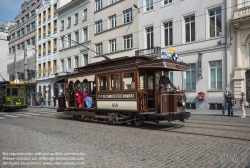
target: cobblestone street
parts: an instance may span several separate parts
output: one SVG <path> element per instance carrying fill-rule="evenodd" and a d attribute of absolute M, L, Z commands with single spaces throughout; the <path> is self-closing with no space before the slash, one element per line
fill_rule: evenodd
<path fill-rule="evenodd" d="M 31 108 L 18 112 L 0 112 L 0 126 L 1 130 L 0 137 L 1 167 L 46 167 L 44 166 L 19 166 L 3 165 L 4 159 L 4 153 L 11 153 L 28 152 L 33 153 L 37 152 L 52 153 L 84 153 L 84 165 L 74 166 L 59 166 L 62 167 L 96 167 L 101 168 L 112 167 L 116 168 L 139 167 L 152 167 L 156 168 L 175 167 L 235 167 L 250 168 L 250 118 L 241 119 L 240 117 L 233 117 L 214 115 L 192 115 L 191 118 L 184 123 L 180 122 L 173 122 L 170 124 L 166 122 L 156 125 L 152 123 L 147 123 L 141 127 L 127 126 L 118 126 L 99 123 L 85 122 L 73 119 L 73 116 L 67 116 L 54 112 L 57 110 L 42 108 Z M 45 166 L 48 167 L 56 167 L 54 166 Z"/>

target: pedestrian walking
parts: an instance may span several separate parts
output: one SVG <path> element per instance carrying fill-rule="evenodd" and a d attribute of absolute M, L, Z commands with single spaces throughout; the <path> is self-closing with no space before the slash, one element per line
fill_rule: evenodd
<path fill-rule="evenodd" d="M 56 105 L 56 96 L 51 97 L 53 98 L 54 108 Z"/>
<path fill-rule="evenodd" d="M 43 97 L 41 97 L 40 100 L 41 107 L 43 107 Z"/>
<path fill-rule="evenodd" d="M 240 105 L 242 110 L 242 114 L 241 118 L 246 118 L 245 107 L 246 99 L 245 94 L 246 93 L 242 92 L 241 93 Z"/>
<path fill-rule="evenodd" d="M 231 90 L 228 90 L 228 94 L 224 93 L 224 97 L 226 98 L 228 106 L 228 115 L 226 116 L 233 116 L 233 108 L 234 104 L 236 104 L 234 95 L 233 94 Z"/>

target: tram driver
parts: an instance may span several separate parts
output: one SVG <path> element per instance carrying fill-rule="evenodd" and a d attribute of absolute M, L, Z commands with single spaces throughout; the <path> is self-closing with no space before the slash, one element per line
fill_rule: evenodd
<path fill-rule="evenodd" d="M 160 77 L 159 84 L 159 91 L 164 91 L 167 87 L 168 84 L 170 84 L 173 89 L 174 87 L 174 90 L 178 90 L 177 89 L 174 85 L 170 80 L 168 76 L 169 75 L 169 71 L 164 71 L 164 75 Z"/>

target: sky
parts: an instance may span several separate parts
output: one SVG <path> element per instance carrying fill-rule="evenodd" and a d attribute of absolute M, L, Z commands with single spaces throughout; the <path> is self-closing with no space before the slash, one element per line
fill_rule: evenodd
<path fill-rule="evenodd" d="M 10 21 L 14 22 L 14 18 L 19 14 L 20 11 L 21 13 L 21 6 L 24 1 L 29 1 L 27 0 L 0 0 L 1 4 L 0 2 L 0 24 L 4 24 L 6 21 Z"/>

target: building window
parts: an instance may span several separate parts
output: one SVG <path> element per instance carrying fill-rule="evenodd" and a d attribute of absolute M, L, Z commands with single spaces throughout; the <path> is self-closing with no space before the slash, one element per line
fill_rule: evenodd
<path fill-rule="evenodd" d="M 153 9 L 153 0 L 146 0 L 146 10 L 148 11 Z"/>
<path fill-rule="evenodd" d="M 71 69 L 71 58 L 69 58 L 67 59 L 68 63 L 68 69 Z"/>
<path fill-rule="evenodd" d="M 102 10 L 102 0 L 96 0 L 96 11 L 100 10 L 101 8 Z"/>
<path fill-rule="evenodd" d="M 27 20 L 29 20 L 29 14 L 27 14 L 26 17 Z"/>
<path fill-rule="evenodd" d="M 185 30 L 186 38 L 186 42 L 195 41 L 195 17 L 194 15 L 192 16 L 186 17 L 185 20 Z"/>
<path fill-rule="evenodd" d="M 30 25 L 32 25 L 32 30 L 36 30 L 35 22 L 34 22 Z"/>
<path fill-rule="evenodd" d="M 221 7 L 214 9 L 209 11 L 210 21 L 210 37 L 217 37 L 222 35 L 222 20 L 221 11 Z"/>
<path fill-rule="evenodd" d="M 79 66 L 79 57 L 77 57 L 79 56 L 75 57 L 75 68 L 78 68 Z"/>
<path fill-rule="evenodd" d="M 23 42 L 22 44 L 21 42 L 22 50 L 26 49 L 25 48 L 25 43 Z"/>
<path fill-rule="evenodd" d="M 33 45 L 37 44 L 35 42 L 35 37 L 34 37 L 30 40 L 32 41 L 32 45 Z"/>
<path fill-rule="evenodd" d="M 164 0 L 164 5 L 171 3 L 172 3 L 172 0 Z"/>
<path fill-rule="evenodd" d="M 209 110 L 222 110 L 222 104 L 220 103 L 210 103 L 209 106 Z"/>
<path fill-rule="evenodd" d="M 61 31 L 64 30 L 64 20 L 62 20 L 61 23 Z"/>
<path fill-rule="evenodd" d="M 64 71 L 64 60 L 61 60 L 61 71 Z"/>
<path fill-rule="evenodd" d="M 79 32 L 77 30 L 75 33 L 75 38 L 76 44 L 79 44 Z"/>
<path fill-rule="evenodd" d="M 87 9 L 84 9 L 83 12 L 83 19 L 86 20 L 87 20 L 88 14 L 87 13 Z"/>
<path fill-rule="evenodd" d="M 196 109 L 196 103 L 186 103 L 186 109 Z"/>
<path fill-rule="evenodd" d="M 61 49 L 65 48 L 64 47 L 64 37 L 61 37 Z"/>
<path fill-rule="evenodd" d="M 20 50 L 20 44 L 18 44 L 17 47 L 18 50 Z"/>
<path fill-rule="evenodd" d="M 11 48 L 9 48 L 9 53 L 11 53 Z"/>
<path fill-rule="evenodd" d="M 78 24 L 78 14 L 79 13 L 75 14 L 75 24 Z"/>
<path fill-rule="evenodd" d="M 17 24 L 18 25 L 20 25 L 20 21 L 18 19 Z"/>
<path fill-rule="evenodd" d="M 114 16 L 109 17 L 110 24 L 110 28 L 112 28 L 116 27 L 116 15 L 112 15 Z"/>
<path fill-rule="evenodd" d="M 196 90 L 196 64 L 189 64 L 185 67 L 187 67 L 186 76 L 186 89 L 189 90 Z"/>
<path fill-rule="evenodd" d="M 69 17 L 68 20 L 68 28 L 71 27 L 71 17 Z"/>
<path fill-rule="evenodd" d="M 132 35 L 126 35 L 128 36 L 124 36 L 124 49 L 128 49 L 132 48 L 133 44 L 133 42 Z"/>
<path fill-rule="evenodd" d="M 23 29 L 25 28 L 21 29 L 22 35 L 23 37 L 25 34 L 25 30 Z"/>
<path fill-rule="evenodd" d="M 25 17 L 21 18 L 22 23 L 24 23 L 24 18 Z"/>
<path fill-rule="evenodd" d="M 35 11 L 34 9 L 31 13 L 31 16 L 34 17 L 35 15 Z"/>
<path fill-rule="evenodd" d="M 17 32 L 17 37 L 20 38 L 20 31 Z"/>
<path fill-rule="evenodd" d="M 30 45 L 30 39 L 27 40 L 27 45 Z"/>
<path fill-rule="evenodd" d="M 100 20 L 96 22 L 96 33 L 98 33 L 102 31 L 102 20 Z"/>
<path fill-rule="evenodd" d="M 153 31 L 153 27 L 148 27 L 150 28 L 146 28 L 146 32 L 147 44 L 147 49 L 153 48 L 154 46 L 154 40 Z"/>
<path fill-rule="evenodd" d="M 30 33 L 30 25 L 29 25 L 25 28 L 27 29 L 27 33 Z"/>
<path fill-rule="evenodd" d="M 222 61 L 212 61 L 214 62 L 209 62 L 210 66 L 210 88 L 213 89 L 222 89 Z"/>
<path fill-rule="evenodd" d="M 98 43 L 97 45 L 96 43 L 96 55 L 102 55 L 102 43 Z"/>
<path fill-rule="evenodd" d="M 84 33 L 84 40 L 83 38 L 84 42 L 86 42 L 88 41 L 88 28 L 85 28 L 83 29 Z"/>
<path fill-rule="evenodd" d="M 14 54 L 15 52 L 15 47 L 16 46 L 12 47 L 12 50 Z"/>
<path fill-rule="evenodd" d="M 131 22 L 132 20 L 132 8 L 128 9 L 124 11 L 123 12 L 124 20 L 124 24 L 127 23 Z"/>
<path fill-rule="evenodd" d="M 165 46 L 173 45 L 173 33 L 172 20 L 171 22 L 165 23 L 164 22 L 164 26 L 165 40 L 164 38 L 165 42 Z"/>
<path fill-rule="evenodd" d="M 12 34 L 12 40 L 16 39 L 15 38 L 15 34 L 16 33 Z"/>
<path fill-rule="evenodd" d="M 116 0 L 110 0 L 111 5 L 112 4 L 116 2 Z"/>
<path fill-rule="evenodd" d="M 112 39 L 114 40 L 110 40 L 110 52 L 115 52 L 116 50 L 116 39 Z"/>
<path fill-rule="evenodd" d="M 84 60 L 84 66 L 87 66 L 88 64 L 88 54 L 84 54 L 83 56 Z"/>
<path fill-rule="evenodd" d="M 70 34 L 67 36 L 68 40 L 68 47 L 71 47 L 71 34 Z"/>

